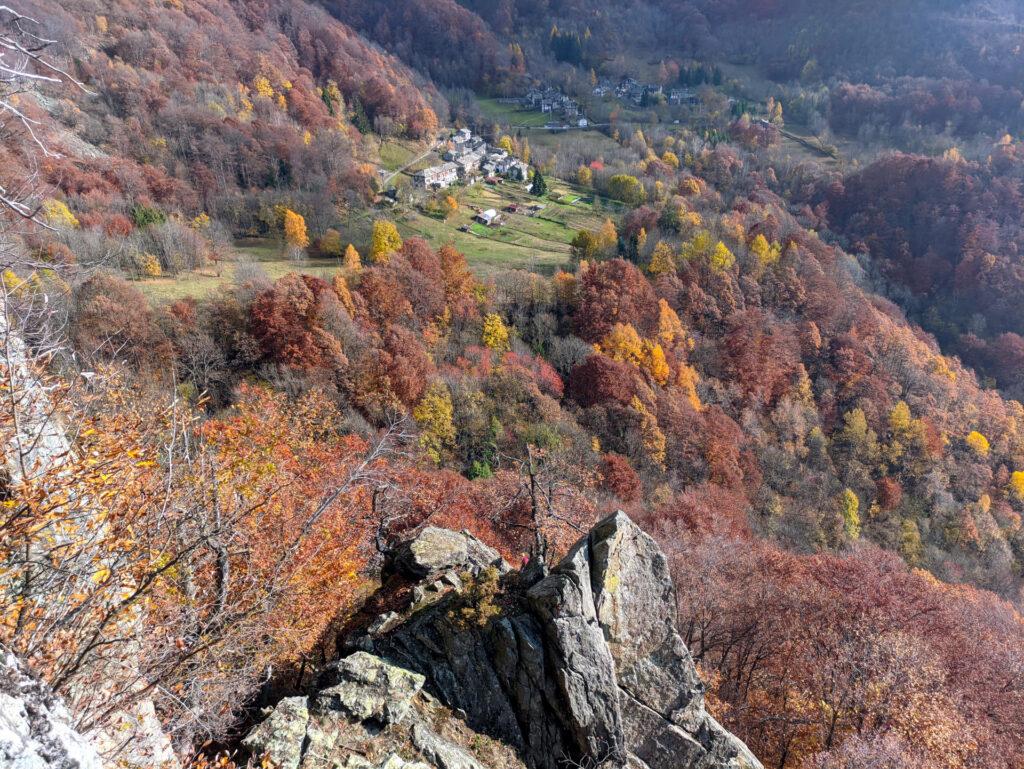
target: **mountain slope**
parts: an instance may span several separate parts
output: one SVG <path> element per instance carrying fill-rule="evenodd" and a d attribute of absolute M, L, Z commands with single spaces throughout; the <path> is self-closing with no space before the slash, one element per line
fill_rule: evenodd
<path fill-rule="evenodd" d="M 73 59 L 75 70 L 93 95 L 69 90 L 46 107 L 77 140 L 63 143 L 69 157 L 50 164 L 46 175 L 88 219 L 126 213 L 135 205 L 156 206 L 191 217 L 203 211 L 245 230 L 258 224 L 259 204 L 252 195 L 263 192 L 303 202 L 313 209 L 367 193 L 371 172 L 362 163 L 367 154 L 359 129 L 373 128 L 413 136 L 432 134 L 438 124 L 434 109 L 445 110 L 444 102 L 425 80 L 320 9 L 306 2 L 233 2 L 218 0 L 158 5 L 148 3 L 40 0 L 32 6 Z"/>

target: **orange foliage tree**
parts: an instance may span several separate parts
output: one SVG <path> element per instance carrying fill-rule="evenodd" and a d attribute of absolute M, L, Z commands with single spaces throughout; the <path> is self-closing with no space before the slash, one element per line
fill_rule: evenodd
<path fill-rule="evenodd" d="M 70 701 L 83 729 L 106 728 L 142 698 L 154 700 L 163 723 L 181 747 L 227 732 L 239 704 L 275 669 L 291 666 L 311 654 L 334 620 L 343 618 L 362 587 L 370 494 L 366 490 L 383 482 L 382 468 L 397 442 L 394 429 L 372 444 L 341 432 L 341 414 L 315 391 L 293 404 L 263 388 L 242 387 L 236 407 L 224 417 L 206 422 L 178 403 L 163 408 L 121 384 L 115 375 L 102 375 L 103 387 L 74 408 L 62 400 L 61 423 L 78 425 L 76 442 L 59 462 L 13 481 L 0 512 L 0 561 L 5 589 L 0 595 L 0 642 L 26 660 Z M 15 430 L 4 411 L 5 430 Z"/>

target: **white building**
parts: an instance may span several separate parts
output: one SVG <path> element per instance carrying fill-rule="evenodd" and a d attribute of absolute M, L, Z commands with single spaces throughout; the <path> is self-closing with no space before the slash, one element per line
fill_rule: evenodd
<path fill-rule="evenodd" d="M 495 223 L 499 215 L 495 209 L 489 209 L 479 213 L 475 218 L 476 221 L 486 226 L 490 226 Z"/>

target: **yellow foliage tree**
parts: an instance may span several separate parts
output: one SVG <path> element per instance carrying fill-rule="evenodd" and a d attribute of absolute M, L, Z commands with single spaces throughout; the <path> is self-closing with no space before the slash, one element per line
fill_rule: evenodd
<path fill-rule="evenodd" d="M 309 238 L 304 217 L 291 209 L 286 209 L 284 213 L 283 227 L 286 244 L 297 249 L 306 249 L 309 245 Z"/>
<path fill-rule="evenodd" d="M 695 369 L 689 365 L 683 364 L 678 367 L 675 384 L 685 392 L 687 399 L 696 411 L 701 411 L 703 407 L 696 389 L 699 381 L 699 376 Z"/>
<path fill-rule="evenodd" d="M 886 460 L 894 464 L 901 460 L 907 461 L 917 455 L 919 465 L 921 450 L 925 443 L 925 429 L 922 422 L 913 418 L 909 406 L 903 401 L 899 401 L 890 412 L 889 419 L 890 441 L 884 448 Z M 917 452 L 913 451 L 913 447 L 917 447 Z"/>
<path fill-rule="evenodd" d="M 617 251 L 618 241 L 618 235 L 614 224 L 610 219 L 606 219 L 597 235 L 597 248 L 605 255 L 612 255 Z"/>
<path fill-rule="evenodd" d="M 257 96 L 270 99 L 274 97 L 274 90 L 268 78 L 262 75 L 257 77 L 253 80 L 252 87 Z"/>
<path fill-rule="evenodd" d="M 370 258 L 372 262 L 385 264 L 390 260 L 390 255 L 402 248 L 403 242 L 394 223 L 385 219 L 379 219 L 374 222 L 372 236 Z"/>
<path fill-rule="evenodd" d="M 912 416 L 908 405 L 903 401 L 899 401 L 893 408 L 889 416 L 889 425 L 890 429 L 894 434 L 904 432 L 909 430 L 912 422 Z"/>
<path fill-rule="evenodd" d="M 515 147 L 513 139 L 507 135 L 503 135 L 499 140 L 497 146 L 510 154 L 515 154 Z"/>
<path fill-rule="evenodd" d="M 673 152 L 667 149 L 662 155 L 661 160 L 666 164 L 673 168 L 678 169 L 680 165 L 679 157 Z"/>
<path fill-rule="evenodd" d="M 136 259 L 136 263 L 139 270 L 140 274 L 146 277 L 159 277 L 162 273 L 162 267 L 159 258 L 155 255 L 151 253 L 142 253 Z"/>
<path fill-rule="evenodd" d="M 413 417 L 420 429 L 419 444 L 434 462 L 440 464 L 444 457 L 454 444 L 456 435 L 453 419 L 454 410 L 450 392 L 444 383 L 435 380 L 428 388 L 420 402 L 413 410 Z"/>
<path fill-rule="evenodd" d="M 719 241 L 715 246 L 709 258 L 709 263 L 712 269 L 717 272 L 725 272 L 731 269 L 735 262 L 735 257 L 725 244 Z"/>
<path fill-rule="evenodd" d="M 923 546 L 919 529 L 915 521 L 911 519 L 906 519 L 901 522 L 900 531 L 900 553 L 911 566 L 916 566 L 920 561 L 923 554 Z"/>
<path fill-rule="evenodd" d="M 576 176 L 576 182 L 582 186 L 589 187 L 593 181 L 593 172 L 588 166 L 582 165 L 577 169 Z"/>
<path fill-rule="evenodd" d="M 332 281 L 332 287 L 344 307 L 351 317 L 356 314 L 356 310 L 353 298 L 344 273 L 336 273 Z"/>
<path fill-rule="evenodd" d="M 950 367 L 948 360 L 944 356 L 938 355 L 931 360 L 928 366 L 928 370 L 932 373 L 945 379 L 951 382 L 955 382 L 957 378 L 957 372 Z"/>
<path fill-rule="evenodd" d="M 710 233 L 705 230 L 699 230 L 683 245 L 681 253 L 682 258 L 689 261 L 706 257 L 711 253 L 712 245 L 712 239 Z"/>
<path fill-rule="evenodd" d="M 1019 500 L 1024 500 L 1024 471 L 1014 471 L 1011 475 L 1009 486 L 1011 493 Z"/>
<path fill-rule="evenodd" d="M 659 300 L 658 341 L 668 349 L 673 349 L 678 345 L 686 344 L 686 331 L 677 313 L 671 308 L 666 300 L 663 298 Z"/>
<path fill-rule="evenodd" d="M 763 234 L 758 234 L 751 243 L 750 248 L 751 252 L 757 257 L 760 264 L 765 267 L 770 266 L 777 263 L 781 256 L 781 245 L 777 243 L 770 244 L 767 239 Z"/>
<path fill-rule="evenodd" d="M 644 341 L 644 367 L 648 372 L 656 383 L 663 386 L 667 385 L 671 374 L 671 370 L 667 362 L 664 351 L 659 343 L 648 341 Z"/>
<path fill-rule="evenodd" d="M 654 276 L 676 272 L 676 268 L 672 247 L 663 241 L 659 241 L 656 245 L 652 253 L 648 267 L 648 271 Z"/>
<path fill-rule="evenodd" d="M 499 353 L 510 351 L 510 331 L 499 314 L 493 313 L 489 313 L 484 319 L 482 334 L 482 342 L 487 348 Z"/>
<path fill-rule="evenodd" d="M 654 465 L 663 470 L 665 466 L 667 441 L 657 422 L 656 418 L 637 396 L 634 396 L 631 403 L 631 409 L 637 413 L 641 420 L 641 441 L 647 459 Z"/>
<path fill-rule="evenodd" d="M 966 436 L 965 441 L 968 446 L 977 454 L 982 457 L 986 457 L 989 453 L 990 449 L 990 444 L 986 437 L 978 431 L 973 431 Z"/>
<path fill-rule="evenodd" d="M 79 222 L 72 212 L 64 202 L 54 199 L 48 199 L 43 202 L 41 211 L 43 220 L 48 224 L 57 228 L 75 229 L 79 227 Z"/>
<path fill-rule="evenodd" d="M 680 193 L 686 196 L 694 196 L 700 194 L 702 191 L 702 187 L 700 181 L 695 177 L 690 176 L 680 181 L 679 186 Z"/>
<path fill-rule="evenodd" d="M 647 372 L 655 382 L 663 386 L 668 384 L 671 374 L 664 350 L 659 341 L 642 339 L 634 327 L 630 324 L 616 323 L 598 345 L 599 350 L 609 357 L 617 361 L 630 363 Z"/>
<path fill-rule="evenodd" d="M 358 271 L 362 267 L 360 254 L 356 248 L 350 243 L 345 250 L 343 258 L 343 268 L 352 271 Z"/>
<path fill-rule="evenodd" d="M 642 254 L 646 247 L 648 236 L 645 228 L 641 227 L 638 232 L 636 238 L 636 248 L 638 256 Z"/>
<path fill-rule="evenodd" d="M 635 328 L 629 323 L 616 323 L 599 344 L 600 350 L 609 357 L 617 361 L 630 363 L 640 367 L 645 361 L 644 343 Z"/>
<path fill-rule="evenodd" d="M 840 510 L 843 520 L 845 532 L 849 540 L 856 540 L 860 538 L 861 522 L 859 514 L 859 499 L 855 493 L 847 487 L 842 493 L 840 500 Z"/>
<path fill-rule="evenodd" d="M 693 230 L 703 226 L 703 221 L 699 213 L 695 211 L 685 211 L 680 216 L 680 228 Z"/>

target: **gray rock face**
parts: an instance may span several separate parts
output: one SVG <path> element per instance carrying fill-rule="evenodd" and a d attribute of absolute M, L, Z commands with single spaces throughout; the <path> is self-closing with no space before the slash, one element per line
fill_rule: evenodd
<path fill-rule="evenodd" d="M 70 716 L 58 699 L 41 684 L 25 673 L 11 654 L 4 654 L 0 659 L 0 766 L 12 769 L 103 769 L 103 763 L 93 746 L 73 728 Z"/>
<path fill-rule="evenodd" d="M 496 553 L 464 533 L 428 529 L 399 548 L 390 561 L 401 584 L 383 588 L 381 598 L 407 595 L 405 609 L 390 600 L 386 621 L 371 615 L 349 642 L 361 650 L 330 666 L 324 677 L 326 688 L 301 703 L 286 699 L 246 741 L 251 750 L 272 752 L 287 769 L 382 767 L 409 757 L 436 769 L 485 769 L 489 764 L 467 747 L 489 738 L 514 750 L 529 769 L 562 769 L 566 765 L 644 769 L 763 769 L 744 744 L 719 725 L 704 709 L 704 690 L 687 647 L 677 632 L 675 595 L 665 555 L 624 513 L 618 513 L 597 524 L 548 575 L 535 581 L 509 570 Z M 437 718 L 424 717 L 422 704 L 435 698 L 463 718 L 470 737 L 457 744 L 437 731 Z M 372 731 L 377 744 L 386 736 L 387 753 L 344 752 Z M 473 587 L 493 579 L 492 566 L 502 575 L 498 596 Z M 291 748 L 276 746 L 284 735 Z"/>
<path fill-rule="evenodd" d="M 527 591 L 528 605 L 543 630 L 545 645 L 545 665 L 556 672 L 553 679 L 561 711 L 560 717 L 573 743 L 574 755 L 593 758 L 604 756 L 621 761 L 624 757 L 623 725 L 618 700 L 615 666 L 596 616 L 596 598 L 589 569 L 588 543 L 583 539 L 551 573 Z M 543 716 L 538 712 L 530 717 Z"/>

